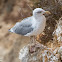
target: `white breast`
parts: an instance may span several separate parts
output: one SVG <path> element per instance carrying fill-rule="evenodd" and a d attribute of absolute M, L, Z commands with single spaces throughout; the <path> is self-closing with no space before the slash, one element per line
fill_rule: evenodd
<path fill-rule="evenodd" d="M 45 16 L 42 16 L 42 17 L 35 20 L 34 18 L 32 22 L 33 25 L 31 26 L 35 29 L 30 33 L 29 33 L 26 35 L 24 36 L 27 36 L 38 35 L 44 31 L 46 23 L 46 19 Z"/>

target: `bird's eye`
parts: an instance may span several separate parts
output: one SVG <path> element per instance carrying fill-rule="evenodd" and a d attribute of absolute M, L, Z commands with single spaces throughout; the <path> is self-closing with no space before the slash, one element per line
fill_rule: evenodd
<path fill-rule="evenodd" d="M 36 13 L 41 13 L 43 11 L 39 11 Z"/>

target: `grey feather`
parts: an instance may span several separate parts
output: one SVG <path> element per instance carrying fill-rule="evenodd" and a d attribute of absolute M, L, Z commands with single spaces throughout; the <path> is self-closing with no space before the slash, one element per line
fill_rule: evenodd
<path fill-rule="evenodd" d="M 12 29 L 15 33 L 23 35 L 25 35 L 30 32 L 33 31 L 32 23 L 31 22 L 32 18 L 30 17 L 29 17 L 25 19 L 20 22 L 16 23 L 16 24 Z"/>

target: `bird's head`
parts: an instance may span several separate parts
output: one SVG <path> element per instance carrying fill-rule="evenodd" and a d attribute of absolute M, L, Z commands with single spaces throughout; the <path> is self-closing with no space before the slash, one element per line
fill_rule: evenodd
<path fill-rule="evenodd" d="M 34 16 L 40 16 L 46 14 L 52 14 L 48 11 L 46 11 L 41 8 L 36 8 L 35 10 L 34 8 L 33 15 Z"/>

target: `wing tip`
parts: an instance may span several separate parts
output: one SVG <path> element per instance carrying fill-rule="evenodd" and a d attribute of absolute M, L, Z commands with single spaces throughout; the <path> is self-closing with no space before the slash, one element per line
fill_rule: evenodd
<path fill-rule="evenodd" d="M 8 30 L 9 32 L 13 32 L 13 30 L 11 29 Z"/>
<path fill-rule="evenodd" d="M 10 31 L 12 30 L 8 29 L 9 32 L 12 32 Z"/>

